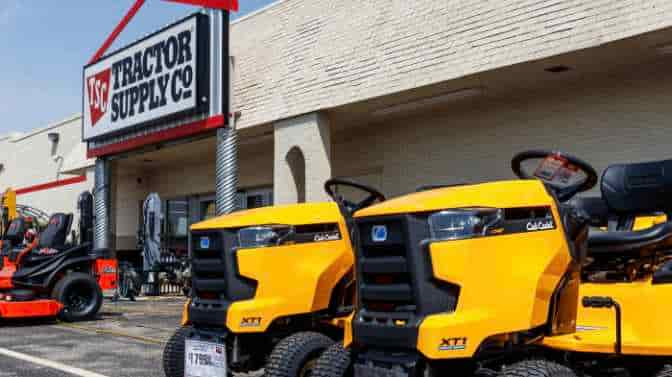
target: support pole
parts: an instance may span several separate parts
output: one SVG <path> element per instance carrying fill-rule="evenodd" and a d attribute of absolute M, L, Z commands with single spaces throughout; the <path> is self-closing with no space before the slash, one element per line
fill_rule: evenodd
<path fill-rule="evenodd" d="M 94 212 L 94 250 L 100 250 L 109 249 L 110 245 L 109 240 L 110 228 L 109 230 L 110 198 L 110 161 L 104 158 L 97 158 L 95 165 L 94 201 L 95 205 Z"/>
<path fill-rule="evenodd" d="M 218 129 L 216 141 L 217 145 L 216 152 L 216 207 L 217 215 L 223 215 L 233 212 L 236 208 L 236 196 L 238 184 L 237 143 L 237 136 L 233 117 L 231 109 L 231 65 L 229 43 L 229 12 L 225 10 L 222 13 L 221 27 L 222 31 L 221 52 L 221 92 L 222 112 L 225 116 L 227 120 L 225 127 Z"/>

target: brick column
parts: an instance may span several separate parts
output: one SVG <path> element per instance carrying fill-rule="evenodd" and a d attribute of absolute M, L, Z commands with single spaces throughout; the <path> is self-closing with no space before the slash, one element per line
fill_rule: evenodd
<path fill-rule="evenodd" d="M 274 196 L 276 204 L 282 204 L 306 201 L 310 202 L 329 200 L 323 189 L 324 182 L 332 176 L 330 125 L 326 115 L 319 113 L 312 113 L 275 123 L 274 136 L 275 143 L 274 154 Z"/>

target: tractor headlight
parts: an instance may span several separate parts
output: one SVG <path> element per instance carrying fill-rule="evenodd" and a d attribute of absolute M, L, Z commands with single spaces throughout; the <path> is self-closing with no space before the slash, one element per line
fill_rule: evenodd
<path fill-rule="evenodd" d="M 294 232 L 293 227 L 285 225 L 270 225 L 266 226 L 258 226 L 245 228 L 238 230 L 239 248 L 256 248 L 274 246 L 284 243 Z"/>
<path fill-rule="evenodd" d="M 430 233 L 433 240 L 454 240 L 484 236 L 498 227 L 503 218 L 503 210 L 494 208 L 464 208 L 440 211 L 429 216 Z"/>

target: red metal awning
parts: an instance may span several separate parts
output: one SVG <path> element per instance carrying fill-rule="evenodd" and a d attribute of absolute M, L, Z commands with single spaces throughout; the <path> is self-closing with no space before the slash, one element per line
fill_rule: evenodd
<path fill-rule="evenodd" d="M 239 7 L 238 0 L 163 0 L 168 1 L 187 4 L 205 7 L 210 8 L 220 9 L 232 11 L 238 11 Z"/>

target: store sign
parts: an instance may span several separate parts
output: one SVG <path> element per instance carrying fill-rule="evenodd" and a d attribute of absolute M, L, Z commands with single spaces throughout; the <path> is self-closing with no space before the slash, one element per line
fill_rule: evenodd
<path fill-rule="evenodd" d="M 153 123 L 162 119 L 166 119 L 197 110 L 203 103 L 201 93 L 207 83 L 207 59 L 208 39 L 207 17 L 203 15 L 194 15 L 184 20 L 120 50 L 84 68 L 83 135 L 84 141 Z"/>

